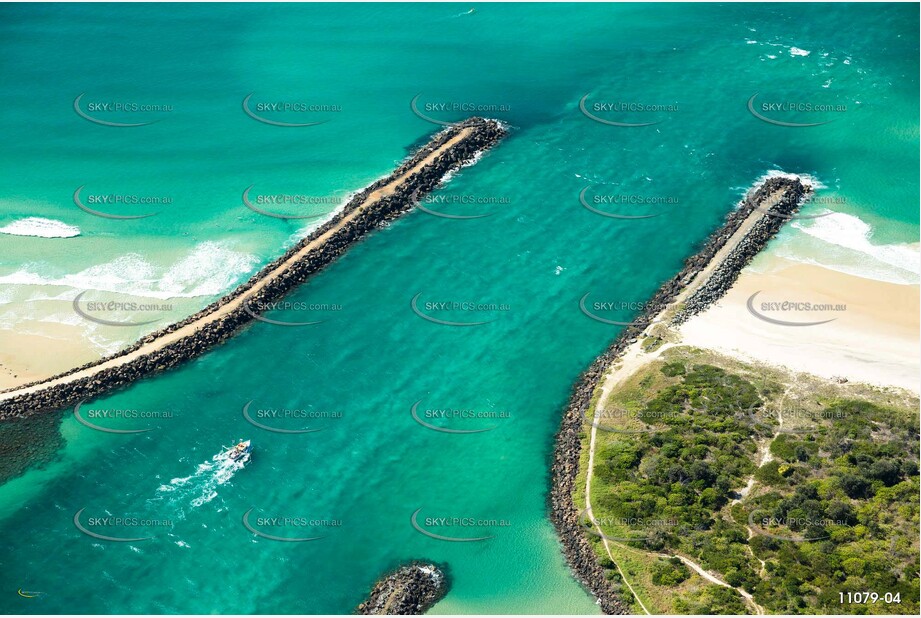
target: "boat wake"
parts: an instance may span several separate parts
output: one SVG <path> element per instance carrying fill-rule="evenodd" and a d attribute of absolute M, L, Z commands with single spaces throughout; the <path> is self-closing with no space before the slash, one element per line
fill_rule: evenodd
<path fill-rule="evenodd" d="M 171 504 L 177 506 L 184 516 L 183 507 L 187 505 L 194 509 L 210 502 L 218 496 L 218 489 L 230 481 L 239 469 L 243 469 L 245 461 L 236 461 L 229 458 L 223 452 L 214 456 L 211 460 L 198 464 L 195 473 L 189 476 L 173 478 L 168 484 L 162 484 L 157 490 L 158 496 L 153 501 L 166 500 Z"/>

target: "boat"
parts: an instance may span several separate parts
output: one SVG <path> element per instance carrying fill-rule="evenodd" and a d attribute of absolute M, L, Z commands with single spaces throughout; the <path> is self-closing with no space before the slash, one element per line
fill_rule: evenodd
<path fill-rule="evenodd" d="M 250 440 L 242 440 L 234 446 L 226 450 L 223 454 L 227 460 L 243 464 L 250 460 L 252 449 L 253 448 Z"/>

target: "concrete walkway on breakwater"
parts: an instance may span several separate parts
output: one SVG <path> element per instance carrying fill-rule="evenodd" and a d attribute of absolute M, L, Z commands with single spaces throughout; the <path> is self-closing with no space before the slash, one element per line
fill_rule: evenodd
<path fill-rule="evenodd" d="M 350 204 L 336 218 L 290 250 L 287 254 L 226 296 L 190 318 L 148 336 L 128 350 L 67 373 L 0 393 L 0 419 L 64 407 L 172 366 L 204 351 L 250 320 L 266 297 L 274 299 L 297 285 L 312 272 L 304 273 L 302 263 L 325 250 L 330 241 L 343 231 L 350 233 L 334 251 L 364 235 L 369 228 L 411 207 L 410 196 L 417 198 L 434 188 L 447 173 L 474 161 L 476 156 L 495 144 L 506 132 L 498 121 L 473 118 L 443 130 L 390 176 L 355 196 L 362 201 L 356 205 Z M 375 214 L 375 207 L 391 198 L 402 200 L 400 204 Z M 369 213 L 378 219 L 352 230 L 348 226 Z M 126 377 L 117 373 L 133 365 L 135 374 Z M 435 169 L 438 178 L 426 178 L 427 168 Z M 143 362 L 164 352 L 169 354 L 155 362 Z M 333 259 L 322 256 L 317 270 Z M 169 358 L 179 354 L 183 358 Z M 217 333 L 206 333 L 211 328 Z"/>
<path fill-rule="evenodd" d="M 557 436 L 550 501 L 552 519 L 561 537 L 567 560 L 579 579 L 585 582 L 599 600 L 606 613 L 627 613 L 627 609 L 612 591 L 580 524 L 574 493 L 584 492 L 587 520 L 602 539 L 605 551 L 619 572 L 624 576 L 591 509 L 591 488 L 598 422 L 604 404 L 614 387 L 671 345 L 666 343 L 650 354 L 643 349 L 644 338 L 658 328 L 674 326 L 688 315 L 702 310 L 720 298 L 731 286 L 739 272 L 795 213 L 803 197 L 813 189 L 796 177 L 770 177 L 748 193 L 738 210 L 730 214 L 725 224 L 710 237 L 700 252 L 688 259 L 683 270 L 658 290 L 644 315 L 638 317 L 587 370 L 576 384 Z M 737 590 L 759 615 L 765 612 L 747 591 L 731 586 L 684 556 L 677 556 L 708 581 Z M 574 484 L 580 468 L 581 446 L 579 435 L 589 417 L 591 421 L 585 486 L 578 490 Z M 650 613 L 625 577 L 626 585 L 644 612 Z"/>
<path fill-rule="evenodd" d="M 697 274 L 694 278 L 678 295 L 672 303 L 673 308 L 682 305 L 709 281 L 716 270 L 723 266 L 729 256 L 740 244 L 753 228 L 767 216 L 774 216 L 767 213 L 782 200 L 787 190 L 784 186 L 767 195 L 758 208 L 754 208 L 737 229 L 717 252 L 704 269 Z"/>

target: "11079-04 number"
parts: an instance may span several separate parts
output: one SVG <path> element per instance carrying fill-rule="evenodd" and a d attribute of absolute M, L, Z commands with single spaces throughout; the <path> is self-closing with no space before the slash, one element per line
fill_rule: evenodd
<path fill-rule="evenodd" d="M 877 603 L 881 601 L 887 604 L 892 603 L 900 604 L 900 593 L 885 593 L 881 595 L 875 592 L 839 592 L 839 599 L 841 604 L 858 604 Z"/>

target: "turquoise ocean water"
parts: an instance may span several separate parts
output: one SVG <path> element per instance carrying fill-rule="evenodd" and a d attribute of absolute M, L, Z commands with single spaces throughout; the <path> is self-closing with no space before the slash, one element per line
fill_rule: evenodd
<path fill-rule="evenodd" d="M 555 431 L 572 382 L 618 332 L 580 314 L 581 296 L 620 304 L 610 317 L 625 320 L 714 228 L 747 187 L 770 170 L 807 173 L 820 181 L 837 214 L 788 226 L 778 246 L 796 247 L 795 258 L 897 283 L 918 283 L 918 7 L 909 5 L 257 5 L 5 5 L 0 11 L 0 329 L 35 333 L 64 324 L 102 354 L 155 327 L 104 327 L 79 320 L 70 309 L 75 293 L 173 304 L 162 324 L 202 307 L 250 275 L 309 229 L 310 222 L 264 217 L 242 206 L 241 193 L 325 197 L 317 213 L 384 174 L 439 127 L 411 113 L 410 100 L 427 116 L 450 122 L 479 111 L 510 123 L 511 136 L 475 166 L 456 174 L 427 207 L 452 215 L 491 215 L 463 221 L 414 212 L 368 238 L 288 298 L 294 302 L 323 304 L 318 325 L 290 328 L 257 322 L 231 342 L 182 367 L 86 405 L 86 409 L 136 410 L 159 418 L 103 418 L 97 424 L 119 429 L 156 428 L 141 434 L 112 434 L 89 429 L 64 410 L 36 438 L 54 446 L 26 472 L 0 485 L 0 608 L 6 613 L 349 613 L 383 571 L 411 558 L 448 563 L 454 588 L 432 612 L 598 613 L 592 599 L 569 574 L 547 515 L 548 465 Z M 169 203 L 92 206 L 115 215 L 159 213 L 145 219 L 117 220 L 92 216 L 76 207 L 72 194 L 83 185 L 83 195 L 169 196 Z M 832 112 L 765 108 L 763 115 L 785 122 L 832 122 L 814 127 L 783 127 L 754 118 L 745 105 L 757 93 L 756 102 L 827 103 Z M 255 440 L 254 459 L 244 470 L 220 469 L 210 458 L 241 435 Z M 473 410 L 480 418 L 427 418 L 435 426 L 485 433 L 435 432 L 412 419 L 413 404 L 424 421 L 426 409 Z M 260 421 L 282 429 L 315 428 L 317 433 L 278 434 L 248 424 L 241 409 L 250 400 L 253 418 L 262 409 L 296 411 Z M 109 542 L 85 536 L 73 523 L 81 508 L 80 524 L 103 535 L 154 538 L 135 542 Z M 162 106 L 159 111 L 109 112 L 96 106 L 107 101 Z M 251 508 L 250 524 L 271 535 L 321 539 L 290 544 L 253 535 L 241 521 Z M 416 295 L 422 312 L 441 320 L 488 323 L 472 327 L 447 327 L 414 315 L 409 303 Z M 246 117 L 241 101 L 252 92 L 250 109 L 275 122 L 324 124 L 283 128 Z M 158 122 L 134 128 L 103 126 L 79 117 L 73 102 L 83 92 L 78 109 L 106 122 Z M 580 193 L 601 211 L 658 217 L 634 220 L 603 217 L 580 206 Z M 588 119 L 578 108 L 583 96 L 588 110 L 604 120 L 654 125 L 620 128 Z M 16 423 L 0 426 L 5 446 L 28 439 Z M 417 510 L 419 527 L 436 534 L 484 541 L 448 542 L 419 533 L 409 520 Z M 317 111 L 272 111 L 265 103 L 319 104 Z M 489 304 L 472 311 L 437 309 L 438 302 Z M 263 205 L 276 213 L 301 214 L 304 204 Z M 276 311 L 275 320 L 299 321 L 303 311 Z"/>

